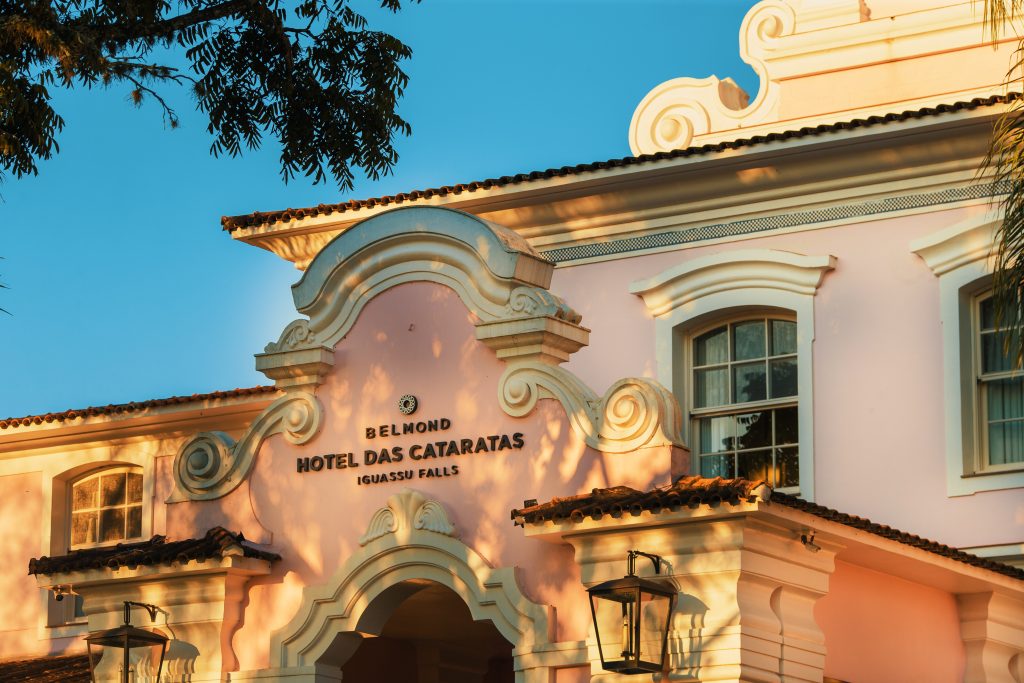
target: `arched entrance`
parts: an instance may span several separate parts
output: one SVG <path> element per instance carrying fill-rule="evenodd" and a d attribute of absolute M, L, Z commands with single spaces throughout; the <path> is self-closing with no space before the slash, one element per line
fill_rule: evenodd
<path fill-rule="evenodd" d="M 563 655 L 552 642 L 552 608 L 529 601 L 519 589 L 513 567 L 494 567 L 460 540 L 442 504 L 409 489 L 388 498 L 387 506 L 375 512 L 359 542 L 361 546 L 325 584 L 304 588 L 302 606 L 290 623 L 271 637 L 271 668 L 259 674 L 297 683 L 336 683 L 345 675 L 345 681 L 416 681 L 420 683 L 472 680 L 486 683 L 512 681 L 530 683 L 548 680 L 551 656 L 561 666 L 577 664 L 576 658 Z M 472 642 L 484 656 L 454 659 L 478 668 L 486 661 L 485 676 L 474 678 L 416 678 L 381 674 L 381 661 L 390 666 L 407 657 L 393 653 L 411 648 L 428 652 L 435 646 L 454 652 L 459 641 Z M 355 670 L 377 655 L 377 668 Z M 420 667 L 417 660 L 416 673 L 449 670 L 437 667 Z M 456 637 L 447 637 L 445 629 L 450 628 Z M 354 660 L 357 652 L 365 646 L 364 653 Z"/>
<path fill-rule="evenodd" d="M 453 590 L 432 581 L 412 580 L 395 587 L 402 600 L 396 604 L 385 595 L 379 596 L 391 611 L 378 636 L 362 636 L 355 650 L 341 666 L 344 683 L 377 683 L 381 681 L 401 681 L 405 683 L 515 683 L 511 645 L 489 620 L 474 621 L 468 607 Z M 337 640 L 338 650 L 350 650 L 344 644 L 348 637 Z M 329 650 L 323 658 L 328 661 L 336 659 L 336 653 Z M 370 604 L 369 609 L 373 610 L 378 606 Z"/>

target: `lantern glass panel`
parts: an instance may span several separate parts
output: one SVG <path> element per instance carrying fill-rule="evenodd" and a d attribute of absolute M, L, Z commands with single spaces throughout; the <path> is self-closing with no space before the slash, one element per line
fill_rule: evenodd
<path fill-rule="evenodd" d="M 591 595 L 592 608 L 603 668 L 610 670 L 625 671 L 635 666 L 637 637 L 635 617 L 639 603 L 639 590 L 626 588 Z M 630 624 L 634 625 L 631 630 Z"/>
<path fill-rule="evenodd" d="M 663 663 L 666 635 L 669 624 L 670 598 L 666 596 L 651 594 L 641 590 L 640 595 L 639 622 L 639 659 L 641 666 L 645 664 L 660 672 Z M 644 670 L 650 670 L 645 665 Z"/>

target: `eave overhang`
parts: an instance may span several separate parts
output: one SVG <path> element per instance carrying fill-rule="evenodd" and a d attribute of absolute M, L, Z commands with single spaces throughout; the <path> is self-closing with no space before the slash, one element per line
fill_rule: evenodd
<path fill-rule="evenodd" d="M 14 429 L 0 431 L 0 460 L 39 454 L 73 445 L 117 441 L 121 442 L 158 437 L 171 438 L 191 435 L 199 431 L 231 431 L 244 428 L 281 394 L 274 392 L 253 395 L 221 398 L 174 405 L 159 406 L 114 415 L 99 415 L 20 426 Z"/>
<path fill-rule="evenodd" d="M 576 537 L 595 534 L 623 533 L 628 534 L 643 530 L 660 530 L 681 525 L 715 523 L 736 524 L 754 523 L 779 527 L 796 539 L 813 533 L 813 542 L 836 552 L 836 559 L 952 593 L 975 593 L 995 591 L 1024 598 L 1024 579 L 977 566 L 842 524 L 760 497 L 711 504 L 703 503 L 658 511 L 625 511 L 616 517 L 605 515 L 596 520 L 588 516 L 576 521 L 568 519 L 522 524 L 526 536 L 553 543 L 565 543 Z"/>
<path fill-rule="evenodd" d="M 995 103 L 894 120 L 880 120 L 750 144 L 626 165 L 609 164 L 564 175 L 416 197 L 384 198 L 341 211 L 312 215 L 269 214 L 269 222 L 231 229 L 232 237 L 274 252 L 303 269 L 324 244 L 357 222 L 399 206 L 441 206 L 460 209 L 515 230 L 542 251 L 689 226 L 761 216 L 810 207 L 958 186 L 979 181 L 977 170 L 986 152 L 994 120 L 1007 105 Z"/>

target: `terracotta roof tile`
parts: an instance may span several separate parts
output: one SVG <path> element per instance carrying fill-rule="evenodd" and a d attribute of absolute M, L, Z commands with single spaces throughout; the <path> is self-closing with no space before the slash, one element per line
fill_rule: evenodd
<path fill-rule="evenodd" d="M 1019 98 L 1021 94 L 1011 93 L 907 111 L 866 117 L 848 121 L 803 128 L 663 152 L 626 157 L 524 173 L 373 198 L 299 208 L 221 217 L 223 230 L 229 231 L 269 224 L 381 206 L 399 205 L 406 202 L 467 193 L 534 181 L 687 157 L 698 156 L 774 142 L 807 137 L 894 122 L 923 118 L 1010 102 Z"/>
<path fill-rule="evenodd" d="M 699 477 L 683 477 L 671 485 L 644 492 L 627 487 L 595 489 L 589 493 L 565 498 L 557 498 L 545 503 L 528 505 L 511 513 L 514 523 L 523 525 L 550 522 L 580 523 L 587 518 L 598 520 L 604 516 L 619 517 L 626 514 L 636 516 L 645 511 L 656 514 L 666 510 L 674 510 L 685 506 L 695 508 L 701 505 L 737 504 L 759 499 L 801 511 L 829 521 L 853 528 L 976 567 L 989 570 L 1009 577 L 1024 580 L 1024 570 L 977 556 L 943 544 L 809 502 L 794 496 L 774 491 L 763 481 L 752 482 L 744 479 L 707 479 Z"/>
<path fill-rule="evenodd" d="M 133 569 L 139 566 L 169 565 L 174 562 L 203 561 L 210 558 L 221 558 L 229 548 L 238 547 L 242 549 L 245 557 L 257 558 L 273 562 L 282 559 L 278 554 L 257 548 L 247 541 L 241 533 L 233 533 L 219 526 L 211 529 L 201 538 L 176 541 L 169 541 L 163 536 L 157 535 L 146 541 L 106 547 L 76 550 L 62 556 L 34 558 L 29 561 L 28 574 L 33 575 L 44 575 L 101 568 L 118 569 L 122 567 Z"/>
<path fill-rule="evenodd" d="M 176 396 L 128 403 L 69 410 L 0 420 L 0 430 L 47 423 L 66 421 L 97 416 L 116 415 L 137 412 L 155 407 L 193 403 L 226 398 L 256 396 L 275 393 L 277 389 L 272 386 L 258 386 L 186 396 Z"/>
<path fill-rule="evenodd" d="M 643 492 L 624 486 L 593 490 L 589 493 L 563 498 L 556 498 L 543 504 L 534 504 L 512 512 L 512 518 L 518 524 L 567 521 L 578 523 L 587 518 L 598 520 L 605 516 L 617 517 L 627 514 L 635 516 L 644 511 L 657 513 L 663 510 L 684 507 L 696 508 L 701 505 L 736 504 L 755 500 L 769 490 L 765 482 L 740 479 L 705 478 L 694 476 L 681 478 L 671 485 Z"/>
<path fill-rule="evenodd" d="M 19 683 L 23 682 L 42 683 L 89 683 L 90 675 L 88 655 L 83 655 L 57 656 L 5 661 L 0 662 L 0 681 L 7 683 Z"/>
<path fill-rule="evenodd" d="M 974 555 L 940 543 L 884 525 L 872 522 L 871 520 L 839 512 L 833 509 L 806 501 L 797 497 L 773 491 L 769 502 L 778 504 L 805 512 L 820 518 L 886 538 L 973 566 L 990 570 L 1009 577 L 1024 580 L 1024 569 L 1018 568 Z"/>

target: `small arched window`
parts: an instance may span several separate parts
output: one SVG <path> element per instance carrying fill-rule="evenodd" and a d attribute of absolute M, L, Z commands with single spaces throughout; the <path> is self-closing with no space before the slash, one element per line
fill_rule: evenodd
<path fill-rule="evenodd" d="M 142 537 L 143 476 L 141 467 L 123 467 L 103 470 L 85 477 L 73 483 L 71 489 L 71 510 L 70 547 L 77 548 L 112 543 Z"/>
<path fill-rule="evenodd" d="M 776 488 L 794 489 L 800 485 L 799 464 L 797 324 L 795 320 L 764 316 L 752 316 L 718 324 L 695 335 L 691 340 L 692 395 L 689 406 L 699 471 L 702 476 L 765 480 Z"/>

